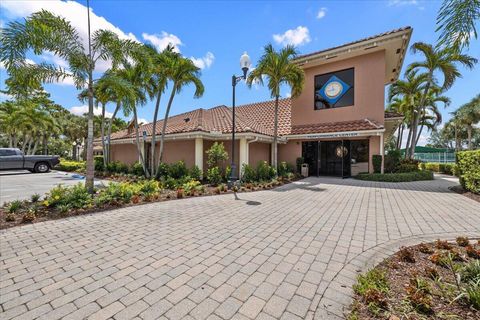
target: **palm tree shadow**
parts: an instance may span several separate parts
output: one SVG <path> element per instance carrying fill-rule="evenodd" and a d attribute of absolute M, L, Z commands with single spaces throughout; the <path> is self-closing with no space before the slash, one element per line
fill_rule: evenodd
<path fill-rule="evenodd" d="M 258 201 L 256 201 L 244 199 L 239 198 L 237 192 L 234 192 L 235 201 L 236 200 L 244 201 L 247 205 L 255 205 L 253 206 L 261 205 L 262 203 Z"/>

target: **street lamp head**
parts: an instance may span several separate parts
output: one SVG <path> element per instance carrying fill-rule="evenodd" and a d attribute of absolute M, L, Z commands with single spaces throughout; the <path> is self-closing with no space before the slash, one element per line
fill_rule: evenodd
<path fill-rule="evenodd" d="M 244 52 L 240 59 L 240 65 L 242 70 L 244 74 L 244 79 L 246 79 L 246 76 L 249 69 L 251 65 L 251 61 L 249 56 L 248 56 L 247 52 Z"/>

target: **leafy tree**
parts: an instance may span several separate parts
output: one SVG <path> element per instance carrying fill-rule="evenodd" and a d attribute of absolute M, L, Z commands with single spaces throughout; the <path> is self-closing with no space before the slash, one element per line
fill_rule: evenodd
<path fill-rule="evenodd" d="M 271 97 L 275 99 L 273 145 L 273 155 L 272 164 L 274 168 L 277 168 L 277 164 L 278 152 L 277 148 L 278 132 L 278 107 L 280 95 L 280 87 L 285 84 L 291 88 L 291 96 L 296 97 L 300 95 L 303 89 L 304 81 L 304 71 L 296 64 L 292 60 L 296 57 L 298 53 L 294 46 L 289 45 L 277 52 L 270 43 L 264 47 L 264 52 L 258 63 L 256 68 L 250 74 L 247 80 L 247 84 L 251 87 L 254 82 L 256 82 L 263 85 L 265 76 L 268 82 L 268 88 L 270 91 Z"/>
<path fill-rule="evenodd" d="M 457 53 L 462 51 L 463 48 L 468 48 L 472 37 L 477 39 L 477 24 L 480 18 L 480 0 L 444 0 L 438 14 L 436 23 L 437 27 L 436 31 L 440 33 L 438 40 L 438 46 L 448 48 Z"/>
<path fill-rule="evenodd" d="M 470 101 L 462 106 L 453 113 L 456 122 L 457 120 L 461 125 L 466 126 L 467 131 L 467 135 L 468 149 L 473 150 L 472 139 L 473 125 L 474 125 L 480 122 L 480 93 Z"/>
<path fill-rule="evenodd" d="M 207 164 L 209 168 L 222 166 L 228 158 L 228 154 L 225 149 L 223 143 L 214 142 L 214 144 L 206 151 L 207 157 Z"/>

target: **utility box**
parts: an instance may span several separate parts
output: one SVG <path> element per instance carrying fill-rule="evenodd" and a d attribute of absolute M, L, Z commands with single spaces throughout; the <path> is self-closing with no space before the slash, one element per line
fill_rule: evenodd
<path fill-rule="evenodd" d="M 304 177 L 308 177 L 309 173 L 309 165 L 307 163 L 303 163 L 305 164 L 302 164 L 301 169 L 301 175 Z"/>

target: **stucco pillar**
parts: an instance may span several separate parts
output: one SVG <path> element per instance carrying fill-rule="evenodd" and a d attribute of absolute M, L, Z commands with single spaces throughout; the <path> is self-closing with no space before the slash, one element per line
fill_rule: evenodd
<path fill-rule="evenodd" d="M 380 154 L 382 158 L 381 167 L 381 172 L 383 175 L 384 171 L 384 133 L 381 133 L 380 136 Z"/>
<path fill-rule="evenodd" d="M 246 138 L 241 138 L 239 142 L 239 176 L 241 179 L 242 172 L 242 168 L 244 164 L 248 164 L 248 160 L 249 154 L 248 156 L 249 150 L 249 146 L 247 142 Z"/>
<path fill-rule="evenodd" d="M 203 170 L 203 138 L 196 138 L 195 141 L 195 165 L 201 170 Z"/>

